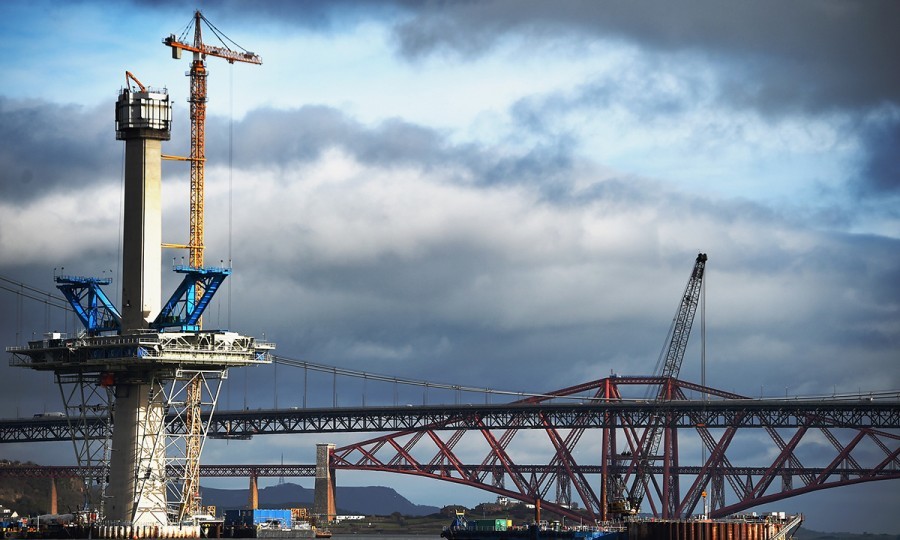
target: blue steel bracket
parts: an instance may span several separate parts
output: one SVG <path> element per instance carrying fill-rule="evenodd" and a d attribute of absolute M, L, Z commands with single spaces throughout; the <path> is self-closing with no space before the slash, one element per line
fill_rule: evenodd
<path fill-rule="evenodd" d="M 94 336 L 104 332 L 117 332 L 121 330 L 121 315 L 101 288 L 102 285 L 109 285 L 112 279 L 74 276 L 56 276 L 55 280 L 58 288 L 70 303 L 89 335 Z"/>
<path fill-rule="evenodd" d="M 174 271 L 185 274 L 183 280 L 150 326 L 157 329 L 179 329 L 183 331 L 199 331 L 199 319 L 223 281 L 231 272 L 230 268 L 205 267 L 197 268 L 178 265 L 174 267 Z M 196 300 L 195 289 L 199 286 L 203 290 L 202 295 Z"/>

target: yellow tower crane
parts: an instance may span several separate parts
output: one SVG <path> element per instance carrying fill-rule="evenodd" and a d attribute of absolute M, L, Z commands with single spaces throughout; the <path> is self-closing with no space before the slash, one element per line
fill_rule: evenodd
<path fill-rule="evenodd" d="M 204 255 L 204 200 L 205 130 L 207 91 L 205 57 L 210 56 L 222 58 L 231 63 L 238 62 L 261 64 L 262 60 L 258 55 L 244 50 L 236 51 L 226 47 L 213 46 L 203 43 L 201 21 L 206 23 L 215 35 L 225 44 L 225 40 L 231 41 L 206 19 L 199 10 L 194 13 L 193 24 L 193 42 L 187 44 L 186 40 L 191 23 L 177 39 L 174 33 L 164 39 L 163 43 L 171 48 L 173 59 L 180 59 L 183 50 L 194 53 L 189 74 L 191 94 L 190 98 L 191 140 L 189 160 L 191 164 L 190 213 L 189 230 L 189 245 L 168 245 L 172 247 L 185 247 L 189 249 L 189 265 L 194 268 L 202 267 Z"/>
<path fill-rule="evenodd" d="M 174 33 L 163 39 L 163 44 L 170 47 L 173 59 L 180 59 L 184 50 L 193 53 L 190 73 L 190 108 L 191 130 L 190 155 L 186 160 L 190 162 L 190 198 L 189 241 L 188 245 L 164 243 L 164 247 L 185 248 L 189 250 L 189 265 L 193 268 L 202 268 L 204 261 L 204 180 L 205 158 L 205 129 L 207 90 L 205 57 L 209 56 L 223 58 L 230 63 L 239 62 L 261 65 L 262 59 L 254 53 L 245 50 L 224 35 L 197 10 L 179 38 Z M 182 506 L 179 510 L 180 521 L 199 512 L 199 460 L 203 436 L 200 407 L 202 392 L 200 380 L 189 385 L 186 398 L 187 402 L 186 429 L 189 435 L 186 439 L 186 468 L 182 490 Z M 205 23 L 213 34 L 221 41 L 223 47 L 208 45 L 203 42 L 201 21 Z M 203 293 L 200 282 L 194 286 L 194 301 L 199 300 Z M 188 42 L 191 27 L 193 27 L 193 41 Z M 231 49 L 225 41 L 232 43 L 238 50 Z M 163 156 L 169 159 L 185 159 L 172 156 Z"/>

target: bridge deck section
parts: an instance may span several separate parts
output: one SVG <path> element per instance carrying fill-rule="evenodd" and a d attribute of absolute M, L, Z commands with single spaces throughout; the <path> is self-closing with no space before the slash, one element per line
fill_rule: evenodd
<path fill-rule="evenodd" d="M 502 429 L 514 424 L 520 429 L 545 429 L 548 421 L 557 429 L 604 428 L 604 418 L 612 414 L 636 427 L 648 426 L 659 415 L 668 418 L 672 428 L 695 428 L 699 426 L 710 428 L 773 428 L 822 427 L 889 430 L 900 429 L 900 401 L 762 400 L 742 400 L 666 402 L 661 404 L 637 401 L 566 403 L 529 403 L 478 405 L 395 406 L 385 407 L 285 409 L 242 411 L 218 411 L 213 415 L 209 433 L 210 437 L 244 439 L 259 435 L 280 434 L 405 431 L 430 428 L 444 430 L 469 429 Z M 0 419 L 0 443 L 51 441 L 69 441 L 73 437 L 66 418 Z M 83 427 L 76 427 L 76 438 L 102 438 L 104 418 L 88 418 Z M 186 429 L 173 417 L 170 424 L 176 432 Z"/>

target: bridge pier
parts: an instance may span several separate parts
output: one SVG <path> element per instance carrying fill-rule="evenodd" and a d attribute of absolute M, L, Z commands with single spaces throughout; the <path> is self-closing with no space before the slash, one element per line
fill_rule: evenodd
<path fill-rule="evenodd" d="M 250 476 L 248 508 L 251 510 L 255 510 L 258 509 L 258 478 L 255 473 Z"/>
<path fill-rule="evenodd" d="M 51 475 L 50 480 L 50 514 L 58 514 L 58 494 L 56 477 Z"/>
<path fill-rule="evenodd" d="M 108 489 L 108 497 L 103 501 L 105 517 L 110 521 L 135 525 L 168 525 L 166 493 L 165 448 L 163 421 L 165 417 L 163 397 L 159 392 L 154 393 L 151 384 L 124 384 L 116 384 L 115 395 L 114 428 L 112 436 L 112 451 L 110 461 L 110 483 Z"/>
<path fill-rule="evenodd" d="M 331 465 L 331 453 L 334 449 L 336 445 L 329 443 L 317 444 L 316 461 L 316 475 L 314 493 L 314 514 L 323 517 L 325 521 L 332 521 L 336 515 L 335 488 L 335 480 L 334 471 Z"/>

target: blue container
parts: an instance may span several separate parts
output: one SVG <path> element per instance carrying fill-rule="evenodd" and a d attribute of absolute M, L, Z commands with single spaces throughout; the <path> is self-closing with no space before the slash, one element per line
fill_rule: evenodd
<path fill-rule="evenodd" d="M 292 515 L 290 509 L 265 509 L 247 510 L 244 509 L 240 510 L 225 510 L 225 526 L 232 526 L 255 527 L 256 525 L 275 522 L 282 528 L 291 528 L 292 524 Z"/>

